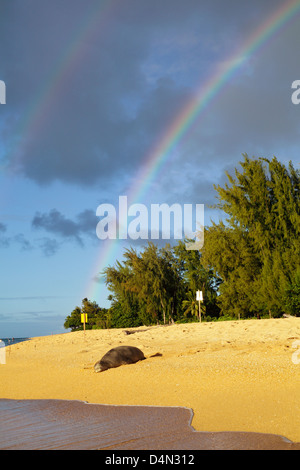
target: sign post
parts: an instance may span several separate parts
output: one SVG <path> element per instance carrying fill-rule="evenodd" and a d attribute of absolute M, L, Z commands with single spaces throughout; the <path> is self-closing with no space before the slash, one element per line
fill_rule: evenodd
<path fill-rule="evenodd" d="M 199 302 L 199 320 L 201 323 L 201 301 L 203 301 L 203 295 L 202 291 L 199 291 L 199 289 L 196 293 L 196 300 L 200 301 Z"/>
<path fill-rule="evenodd" d="M 88 318 L 86 313 L 82 313 L 81 316 L 81 323 L 83 323 L 84 327 L 84 333 L 85 331 L 85 325 L 88 321 Z"/>

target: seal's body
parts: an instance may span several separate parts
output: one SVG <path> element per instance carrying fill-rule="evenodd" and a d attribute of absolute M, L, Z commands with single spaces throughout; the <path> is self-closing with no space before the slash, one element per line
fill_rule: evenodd
<path fill-rule="evenodd" d="M 102 358 L 102 359 L 95 364 L 94 367 L 95 372 L 99 372 L 104 371 L 110 368 L 114 368 L 126 364 L 132 364 L 141 360 L 145 359 L 143 352 L 139 349 L 135 347 L 131 346 L 119 346 L 108 351 Z"/>

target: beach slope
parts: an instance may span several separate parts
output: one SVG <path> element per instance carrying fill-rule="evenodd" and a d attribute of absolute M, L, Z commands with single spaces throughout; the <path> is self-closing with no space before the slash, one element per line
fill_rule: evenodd
<path fill-rule="evenodd" d="M 300 318 L 284 318 L 280 319 L 251 320 L 209 323 L 194 323 L 177 325 L 145 327 L 125 331 L 124 329 L 83 331 L 36 338 L 6 348 L 6 364 L 0 364 L 0 398 L 17 399 L 53 399 L 78 400 L 101 404 L 127 405 L 181 406 L 193 409 L 192 425 L 196 431 L 231 431 L 275 434 L 284 436 L 294 442 L 300 442 L 300 355 L 296 354 L 300 347 L 297 343 L 300 339 Z M 146 360 L 112 369 L 96 374 L 92 366 L 110 349 L 121 345 L 137 346 L 145 353 Z M 161 356 L 149 357 L 160 352 Z"/>

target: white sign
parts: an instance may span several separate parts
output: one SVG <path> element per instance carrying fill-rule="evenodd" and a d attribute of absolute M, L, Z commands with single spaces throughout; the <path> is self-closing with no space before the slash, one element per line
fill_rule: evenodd
<path fill-rule="evenodd" d="M 198 301 L 200 301 L 198 300 L 203 301 L 203 295 L 202 291 L 199 291 L 199 289 L 196 293 L 196 300 Z"/>

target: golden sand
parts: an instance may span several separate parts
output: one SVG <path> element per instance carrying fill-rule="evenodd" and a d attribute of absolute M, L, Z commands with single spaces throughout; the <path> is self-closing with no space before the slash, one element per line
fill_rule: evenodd
<path fill-rule="evenodd" d="M 126 335 L 123 329 L 83 331 L 36 338 L 6 348 L 6 365 L 0 365 L 0 398 L 29 399 L 73 399 L 104 404 L 184 406 L 194 410 L 193 427 L 199 431 L 241 431 L 269 433 L 282 435 L 295 442 L 300 442 L 300 355 L 293 347 L 300 338 L 300 318 L 252 320 L 211 323 L 196 323 L 146 328 L 141 326 L 134 334 Z M 121 345 L 131 345 L 141 348 L 146 357 L 158 352 L 162 353 L 162 357 L 153 357 L 132 365 L 127 365 L 96 374 L 92 367 L 109 349 Z"/>

